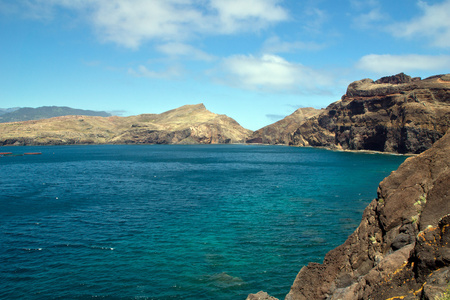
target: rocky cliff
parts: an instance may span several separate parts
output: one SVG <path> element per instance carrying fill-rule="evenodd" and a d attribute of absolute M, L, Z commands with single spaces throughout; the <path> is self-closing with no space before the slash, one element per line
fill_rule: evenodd
<path fill-rule="evenodd" d="M 373 200 L 365 210 L 360 224 L 344 243 L 328 253 L 322 264 L 312 263 L 302 268 L 296 278 L 286 299 L 288 300 L 331 299 L 335 300 L 374 299 L 437 299 L 447 291 L 450 278 L 450 129 L 447 134 L 433 145 L 430 149 L 417 156 L 408 158 L 399 168 L 379 184 L 377 199 Z M 268 295 L 263 293 L 252 295 L 250 299 L 267 299 Z"/>
<path fill-rule="evenodd" d="M 329 105 L 323 113 L 304 122 L 293 134 L 290 144 L 300 146 L 319 146 L 342 149 L 357 150 L 369 150 L 400 153 L 419 153 L 431 147 L 433 143 L 441 138 L 450 127 L 450 74 L 434 76 L 423 80 L 402 74 L 382 78 L 376 81 L 365 79 L 354 82 L 349 85 L 346 93 L 341 100 Z"/>
<path fill-rule="evenodd" d="M 300 108 L 290 115 L 279 121 L 273 124 L 264 127 L 252 133 L 252 135 L 247 139 L 246 143 L 278 144 L 283 144 L 287 145 L 291 143 L 292 139 L 292 134 L 307 120 L 321 113 L 323 111 L 315 108 L 307 107 L 309 108 Z"/>
<path fill-rule="evenodd" d="M 226 143 L 237 143 L 244 142 L 251 131 L 243 128 L 234 120 L 224 115 L 215 114 L 207 110 L 202 103 L 197 105 L 188 105 L 159 114 L 146 114 L 128 117 L 106 117 L 72 116 L 57 117 L 43 120 L 0 124 L 0 145 L 51 145 L 74 144 L 106 144 L 110 143 L 123 144 L 186 144 L 199 143 L 203 144 Z"/>

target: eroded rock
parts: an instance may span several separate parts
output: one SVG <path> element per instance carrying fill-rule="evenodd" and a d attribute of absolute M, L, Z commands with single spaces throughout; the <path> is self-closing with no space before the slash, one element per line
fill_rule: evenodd
<path fill-rule="evenodd" d="M 308 299 L 433 299 L 445 292 L 449 283 L 450 259 L 450 130 L 446 135 L 421 155 L 407 159 L 398 169 L 380 183 L 377 199 L 373 200 L 365 210 L 360 225 L 345 243 L 328 253 L 322 264 L 312 263 L 302 268 L 294 282 L 286 300 Z"/>
<path fill-rule="evenodd" d="M 435 142 L 441 138 L 450 127 L 450 83 L 447 79 L 450 75 L 439 75 L 422 80 L 412 78 L 402 73 L 394 76 L 385 77 L 378 80 L 364 79 L 351 83 L 342 99 L 330 105 L 321 114 L 302 123 L 292 136 L 291 144 L 299 146 L 320 146 L 347 150 L 369 150 L 400 153 L 411 153 L 418 154 L 430 148 Z"/>

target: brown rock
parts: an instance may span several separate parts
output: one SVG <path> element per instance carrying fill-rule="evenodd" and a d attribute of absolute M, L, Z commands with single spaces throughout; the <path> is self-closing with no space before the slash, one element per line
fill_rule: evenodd
<path fill-rule="evenodd" d="M 278 300 L 278 299 L 267 294 L 266 292 L 261 291 L 255 294 L 251 294 L 245 299 L 248 300 Z"/>
<path fill-rule="evenodd" d="M 302 269 L 297 276 L 286 299 L 433 299 L 446 291 L 450 276 L 450 129 L 447 134 L 428 150 L 418 156 L 407 159 L 398 169 L 380 183 L 377 198 L 365 209 L 361 223 L 345 243 L 327 254 L 322 264 L 312 263 Z"/>
<path fill-rule="evenodd" d="M 290 115 L 279 121 L 275 123 L 262 128 L 252 133 L 246 142 L 249 143 L 276 144 L 282 144 L 287 145 L 291 143 L 292 139 L 292 135 L 298 127 L 302 124 L 308 119 L 317 115 L 323 111 L 321 110 L 309 107 L 307 108 L 300 108 Z"/>
<path fill-rule="evenodd" d="M 441 138 L 450 127 L 450 83 L 447 79 L 450 75 L 441 75 L 421 80 L 413 79 L 402 73 L 394 76 L 382 78 L 376 81 L 365 79 L 351 83 L 342 99 L 328 106 L 326 110 L 318 116 L 305 121 L 293 134 L 291 144 L 299 146 L 319 146 L 349 150 L 369 150 L 400 153 L 420 153 L 430 148 L 433 143 Z"/>

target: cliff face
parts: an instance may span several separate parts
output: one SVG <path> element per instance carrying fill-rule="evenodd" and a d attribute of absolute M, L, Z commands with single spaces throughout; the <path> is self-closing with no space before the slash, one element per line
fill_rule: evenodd
<path fill-rule="evenodd" d="M 450 74 L 431 77 L 423 80 L 412 78 L 402 73 L 394 76 L 382 78 L 376 81 L 365 79 L 354 82 L 349 85 L 346 93 L 341 100 L 329 105 L 325 111 L 318 116 L 304 122 L 293 134 L 291 144 L 299 146 L 320 146 L 343 149 L 356 150 L 369 150 L 402 153 L 420 153 L 430 148 L 433 143 L 442 137 L 450 127 Z"/>
<path fill-rule="evenodd" d="M 278 144 L 283 144 L 287 145 L 291 142 L 292 138 L 292 134 L 308 119 L 318 115 L 322 112 L 322 110 L 316 109 L 310 107 L 308 108 L 300 108 L 290 115 L 279 121 L 273 124 L 264 127 L 252 133 L 252 135 L 247 139 L 246 143 Z"/>
<path fill-rule="evenodd" d="M 415 157 L 408 158 L 398 169 L 380 183 L 378 190 L 378 197 L 365 209 L 360 225 L 344 244 L 329 252 L 326 256 L 322 264 L 312 263 L 301 269 L 286 299 L 397 299 L 433 299 L 446 291 L 450 276 L 450 130 L 444 137 L 434 144 L 432 148 Z"/>
<path fill-rule="evenodd" d="M 234 120 L 224 115 L 215 114 L 207 110 L 202 103 L 197 105 L 188 105 L 159 114 L 149 114 L 127 117 L 100 117 L 78 116 L 67 116 L 35 121 L 19 122 L 0 124 L 0 145 L 51 145 L 74 144 L 105 144 L 109 143 L 124 144 L 190 144 L 237 143 L 244 142 L 251 131 L 242 127 Z"/>

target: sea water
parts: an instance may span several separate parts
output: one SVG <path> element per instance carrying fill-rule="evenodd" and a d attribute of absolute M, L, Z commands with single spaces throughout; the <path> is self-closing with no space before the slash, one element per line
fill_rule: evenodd
<path fill-rule="evenodd" d="M 276 297 L 284 298 L 301 267 L 310 262 L 321 262 L 326 252 L 341 244 L 359 223 L 365 206 L 375 197 L 378 183 L 405 160 L 405 156 L 327 151 L 322 149 L 253 145 L 103 145 L 87 146 L 3 147 L 1 152 L 42 152 L 43 155 L 0 157 L 0 299 L 245 299 L 248 294 L 263 290 Z"/>

